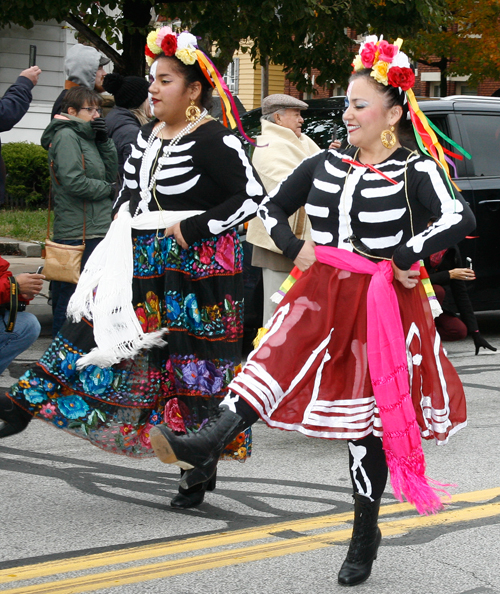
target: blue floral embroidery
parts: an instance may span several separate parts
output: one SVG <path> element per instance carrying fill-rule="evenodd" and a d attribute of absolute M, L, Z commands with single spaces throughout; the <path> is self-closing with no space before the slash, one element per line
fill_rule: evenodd
<path fill-rule="evenodd" d="M 99 395 L 105 393 L 113 380 L 113 371 L 109 368 L 102 368 L 92 365 L 82 370 L 79 375 L 79 378 L 86 392 Z"/>
<path fill-rule="evenodd" d="M 179 304 L 172 295 L 168 294 L 165 297 L 166 304 L 166 308 L 167 316 L 168 320 L 173 321 L 177 319 L 181 313 L 181 308 Z"/>
<path fill-rule="evenodd" d="M 85 401 L 80 397 L 76 395 L 70 395 L 68 396 L 63 396 L 58 398 L 57 402 L 60 412 L 66 417 L 70 419 L 76 419 L 80 418 L 85 417 L 89 409 L 89 407 Z"/>
<path fill-rule="evenodd" d="M 65 377 L 69 379 L 73 377 L 77 372 L 76 363 L 79 357 L 76 353 L 68 352 L 63 360 L 61 364 L 61 369 Z"/>
<path fill-rule="evenodd" d="M 45 401 L 47 397 L 46 393 L 40 388 L 31 388 L 24 390 L 24 394 L 27 401 L 31 404 L 39 404 Z"/>
<path fill-rule="evenodd" d="M 186 320 L 190 327 L 196 331 L 201 330 L 203 326 L 196 296 L 194 293 L 189 293 L 186 297 L 184 301 L 184 308 L 186 316 Z"/>

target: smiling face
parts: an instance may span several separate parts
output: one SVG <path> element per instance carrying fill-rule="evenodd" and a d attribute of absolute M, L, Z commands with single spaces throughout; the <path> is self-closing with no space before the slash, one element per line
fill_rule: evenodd
<path fill-rule="evenodd" d="M 185 112 L 190 103 L 191 99 L 196 101 L 200 94 L 191 86 L 187 86 L 184 78 L 181 73 L 177 71 L 174 60 L 170 58 L 158 58 L 152 66 L 150 72 L 150 76 L 151 84 L 149 88 L 150 100 L 154 116 L 170 125 L 174 126 L 186 122 Z"/>
<path fill-rule="evenodd" d="M 342 117 L 347 129 L 349 143 L 361 149 L 366 150 L 376 147 L 382 146 L 380 138 L 383 131 L 397 124 L 402 112 L 401 108 L 397 106 L 389 109 L 385 106 L 384 95 L 378 91 L 377 86 L 366 77 L 359 77 L 352 81 L 347 92 L 347 97 L 349 104 Z"/>

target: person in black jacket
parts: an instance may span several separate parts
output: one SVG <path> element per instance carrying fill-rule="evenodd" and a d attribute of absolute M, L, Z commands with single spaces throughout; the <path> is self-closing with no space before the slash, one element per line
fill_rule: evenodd
<path fill-rule="evenodd" d="M 103 83 L 104 89 L 115 97 L 115 106 L 105 117 L 109 136 L 114 141 L 118 155 L 118 163 L 120 180 L 123 176 L 123 167 L 131 152 L 131 145 L 136 142 L 138 133 L 141 126 L 146 124 L 150 119 L 148 95 L 149 84 L 144 77 L 132 76 L 123 76 L 117 73 L 111 73 L 106 76 Z"/>
<path fill-rule="evenodd" d="M 32 99 L 32 89 L 37 84 L 39 75 L 42 71 L 38 66 L 34 66 L 21 72 L 15 83 L 9 87 L 4 95 L 0 100 L 0 132 L 4 132 L 13 128 L 24 116 L 28 110 Z M 0 143 L 0 205 L 5 201 L 5 182 L 6 172 L 4 163 L 1 154 L 1 141 Z"/>
<path fill-rule="evenodd" d="M 452 341 L 465 339 L 468 334 L 473 338 L 477 355 L 481 347 L 496 351 L 497 349 L 488 343 L 480 333 L 476 317 L 467 290 L 466 283 L 475 280 L 475 272 L 470 268 L 464 268 L 459 248 L 455 245 L 445 250 L 433 254 L 424 260 L 425 266 L 439 302 L 443 308 L 443 312 L 435 321 L 436 327 L 443 340 Z M 460 318 L 453 311 L 458 310 Z"/>

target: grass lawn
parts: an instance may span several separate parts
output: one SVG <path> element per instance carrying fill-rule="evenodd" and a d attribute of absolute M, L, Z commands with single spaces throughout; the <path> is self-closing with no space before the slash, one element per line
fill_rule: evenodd
<path fill-rule="evenodd" d="M 47 209 L 29 210 L 14 210 L 0 209 L 0 237 L 6 237 L 23 241 L 37 241 L 42 242 L 46 238 L 47 226 Z M 52 219 L 53 213 L 50 214 Z"/>

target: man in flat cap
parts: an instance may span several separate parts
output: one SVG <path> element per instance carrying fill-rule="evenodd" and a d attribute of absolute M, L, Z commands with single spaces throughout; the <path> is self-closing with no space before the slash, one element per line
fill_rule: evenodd
<path fill-rule="evenodd" d="M 261 133 L 256 140 L 257 146 L 254 151 L 252 160 L 268 194 L 300 164 L 302 160 L 315 154 L 321 150 L 309 137 L 300 131 L 304 121 L 301 115 L 301 110 L 307 109 L 308 105 L 304 102 L 286 94 L 275 94 L 266 97 L 262 102 Z M 277 291 L 293 267 L 293 262 L 284 256 L 268 234 L 261 220 L 256 217 L 248 224 L 247 241 L 253 245 L 252 265 L 262 268 L 264 292 L 264 305 L 263 324 L 274 314 L 277 305 L 270 301 L 271 295 Z M 299 239 L 310 240 L 310 223 L 303 207 L 289 218 L 290 227 Z"/>

